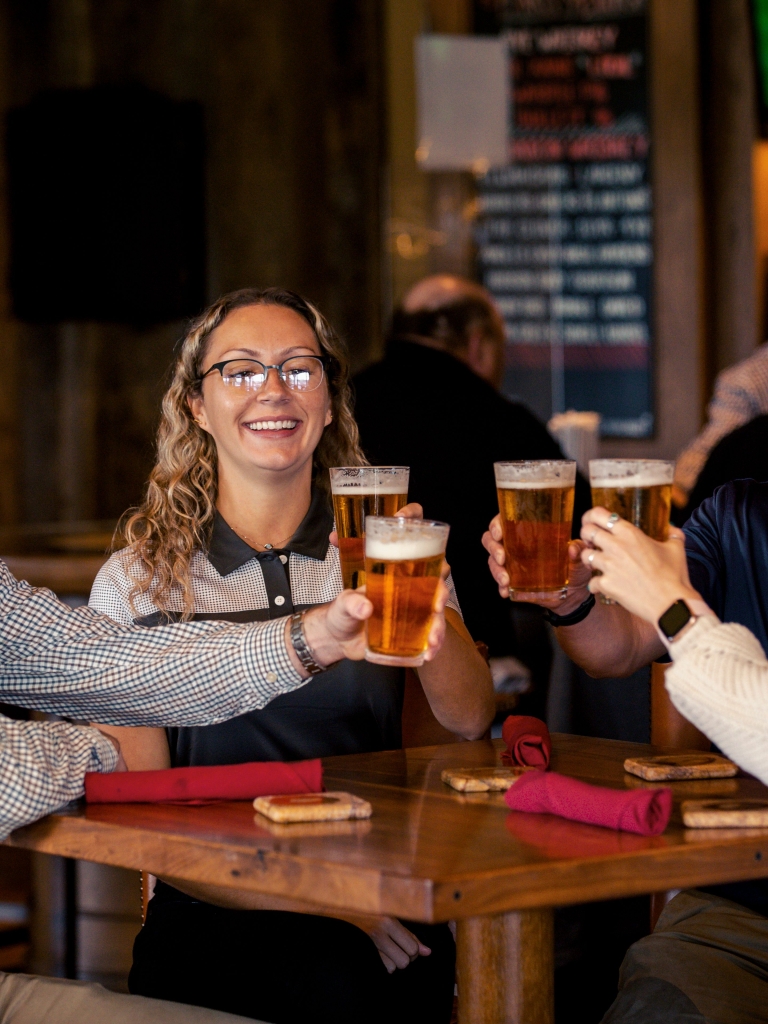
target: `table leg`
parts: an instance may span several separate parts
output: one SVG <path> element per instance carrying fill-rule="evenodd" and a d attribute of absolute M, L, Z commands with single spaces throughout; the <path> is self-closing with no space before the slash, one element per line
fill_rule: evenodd
<path fill-rule="evenodd" d="M 532 910 L 469 918 L 457 921 L 458 1024 L 554 1024 L 554 997 L 553 916 L 551 910 Z"/>

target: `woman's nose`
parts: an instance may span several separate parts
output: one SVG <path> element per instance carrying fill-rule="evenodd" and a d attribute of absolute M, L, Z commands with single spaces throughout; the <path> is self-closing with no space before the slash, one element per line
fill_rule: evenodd
<path fill-rule="evenodd" d="M 277 369 L 273 367 L 266 370 L 266 378 L 263 384 L 259 389 L 257 393 L 259 397 L 272 399 L 283 398 L 286 396 L 286 386 L 282 380 Z"/>

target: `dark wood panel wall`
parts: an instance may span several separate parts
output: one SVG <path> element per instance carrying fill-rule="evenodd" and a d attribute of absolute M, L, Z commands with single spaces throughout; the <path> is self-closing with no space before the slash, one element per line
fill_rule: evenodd
<path fill-rule="evenodd" d="M 206 129 L 207 285 L 209 299 L 238 286 L 285 285 L 315 300 L 347 338 L 357 367 L 379 352 L 382 316 L 380 182 L 383 159 L 380 6 L 365 0 L 155 0 L 150 4 L 119 0 L 0 0 L 0 112 L 27 102 L 43 88 L 137 82 L 174 98 L 201 102 Z M 164 376 L 183 324 L 167 323 L 144 328 L 102 323 L 34 326 L 13 320 L 5 281 L 8 254 L 4 159 L 0 161 L 0 523 L 113 518 L 138 499 L 151 462 L 152 441 Z"/>

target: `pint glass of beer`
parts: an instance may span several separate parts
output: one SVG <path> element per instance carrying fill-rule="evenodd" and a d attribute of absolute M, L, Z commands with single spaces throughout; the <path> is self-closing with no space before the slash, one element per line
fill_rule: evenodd
<path fill-rule="evenodd" d="M 510 600 L 533 601 L 558 595 L 565 598 L 569 575 L 568 546 L 571 537 L 575 488 L 576 462 L 562 460 L 496 462 L 494 466 L 508 576 Z"/>
<path fill-rule="evenodd" d="M 449 531 L 449 525 L 433 521 L 369 516 L 366 521 L 365 551 L 366 594 L 375 608 L 366 625 L 367 643 L 366 660 L 379 664 L 405 666 L 422 665 L 427 647 L 429 630 Z"/>
<path fill-rule="evenodd" d="M 642 460 L 600 459 L 589 462 L 591 492 L 593 506 L 602 506 L 630 522 L 655 540 L 666 541 L 669 530 L 674 462 L 661 460 Z"/>
<path fill-rule="evenodd" d="M 367 515 L 392 516 L 407 503 L 409 467 L 339 467 L 330 469 L 330 473 L 335 519 L 339 542 L 339 550 L 344 589 L 354 589 L 365 584 L 364 553 L 365 521 Z"/>
<path fill-rule="evenodd" d="M 674 462 L 662 460 L 639 460 L 602 459 L 589 461 L 591 493 L 593 506 L 602 506 L 630 522 L 655 540 L 662 541 L 667 539 L 669 530 Z M 602 604 L 616 603 L 611 599 L 600 594 Z M 596 569 L 592 575 L 601 575 Z"/>

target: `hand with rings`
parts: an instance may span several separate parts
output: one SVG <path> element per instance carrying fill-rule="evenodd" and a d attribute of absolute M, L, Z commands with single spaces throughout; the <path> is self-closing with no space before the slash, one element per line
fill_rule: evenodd
<path fill-rule="evenodd" d="M 555 611 L 562 616 L 576 610 L 588 596 L 587 585 L 591 576 L 590 570 L 582 561 L 581 554 L 585 544 L 580 540 L 574 540 L 568 546 L 569 568 L 569 579 L 568 592 L 565 600 L 561 600 L 558 594 L 549 599 L 542 599 L 536 603 Z M 491 522 L 488 531 L 482 536 L 482 543 L 489 555 L 488 562 L 490 571 L 498 587 L 501 598 L 509 598 L 509 575 L 506 568 L 506 558 L 503 542 L 503 533 L 500 518 L 497 514 Z"/>
<path fill-rule="evenodd" d="M 691 586 L 688 575 L 683 532 L 670 526 L 668 541 L 662 542 L 654 541 L 633 525 L 603 507 L 595 507 L 583 516 L 582 537 L 589 547 L 582 552 L 583 563 L 602 574 L 591 578 L 588 589 L 593 593 L 600 593 L 617 602 L 633 614 L 655 624 L 671 604 L 680 599 L 694 599 L 699 596 Z"/>

